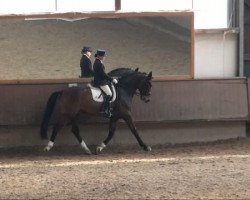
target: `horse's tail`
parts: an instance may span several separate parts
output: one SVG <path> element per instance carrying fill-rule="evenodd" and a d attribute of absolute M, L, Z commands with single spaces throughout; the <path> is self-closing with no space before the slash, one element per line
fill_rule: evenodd
<path fill-rule="evenodd" d="M 43 116 L 43 120 L 40 128 L 40 134 L 42 139 L 47 139 L 47 133 L 49 122 L 50 119 L 54 109 L 56 103 L 57 97 L 63 92 L 61 91 L 57 91 L 53 93 L 52 93 L 48 100 L 46 107 L 46 108 L 45 112 Z"/>

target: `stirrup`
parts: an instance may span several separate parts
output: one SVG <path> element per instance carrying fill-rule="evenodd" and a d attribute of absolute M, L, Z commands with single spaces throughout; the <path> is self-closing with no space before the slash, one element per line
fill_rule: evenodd
<path fill-rule="evenodd" d="M 111 112 L 101 111 L 100 113 L 105 117 L 109 118 L 113 115 L 112 114 Z"/>
<path fill-rule="evenodd" d="M 111 113 L 101 112 L 101 115 L 104 117 L 110 118 L 112 115 Z"/>

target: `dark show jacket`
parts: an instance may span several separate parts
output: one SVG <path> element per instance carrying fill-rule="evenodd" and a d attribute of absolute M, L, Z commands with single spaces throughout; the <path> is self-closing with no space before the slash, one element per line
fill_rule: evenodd
<path fill-rule="evenodd" d="M 89 77 L 93 76 L 92 64 L 90 59 L 85 55 L 83 54 L 80 61 L 81 75 L 81 77 Z"/>
<path fill-rule="evenodd" d="M 98 59 L 96 59 L 93 66 L 94 76 L 94 84 L 98 86 L 107 85 L 109 85 L 112 80 L 112 78 L 106 74 L 105 69 L 105 67 L 102 62 Z"/>

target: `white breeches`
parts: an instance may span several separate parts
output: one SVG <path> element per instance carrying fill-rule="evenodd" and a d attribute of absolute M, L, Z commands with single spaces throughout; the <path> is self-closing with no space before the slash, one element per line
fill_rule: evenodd
<path fill-rule="evenodd" d="M 112 96 L 112 93 L 108 85 L 104 85 L 102 86 L 99 87 L 106 93 L 106 95 Z"/>

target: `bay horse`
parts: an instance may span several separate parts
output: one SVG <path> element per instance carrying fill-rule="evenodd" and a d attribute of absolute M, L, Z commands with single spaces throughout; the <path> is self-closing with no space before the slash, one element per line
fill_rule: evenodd
<path fill-rule="evenodd" d="M 100 116 L 100 110 L 102 103 L 93 100 L 90 88 L 86 86 L 82 87 L 72 87 L 52 93 L 48 100 L 42 123 L 40 129 L 40 134 L 42 139 L 47 139 L 47 132 L 50 119 L 55 107 L 57 107 L 57 119 L 53 126 L 52 134 L 48 143 L 44 150 L 49 151 L 53 147 L 57 133 L 66 125 L 71 125 L 72 129 L 71 130 L 86 153 L 91 155 L 91 152 L 80 135 L 79 127 L 76 122 L 76 118 L 80 113 L 88 115 L 93 115 Z M 123 119 L 126 123 L 142 148 L 146 151 L 151 151 L 151 147 L 145 144 L 139 135 L 131 116 L 131 107 L 133 98 L 136 93 L 140 96 L 141 100 L 147 103 L 150 99 L 152 72 L 148 74 L 141 72 L 137 70 L 126 70 L 126 73 L 119 78 L 116 86 L 117 98 L 111 105 L 112 109 L 112 115 L 109 120 L 109 132 L 107 137 L 96 149 L 97 154 L 101 152 L 108 144 L 112 138 L 115 132 L 118 119 Z"/>

